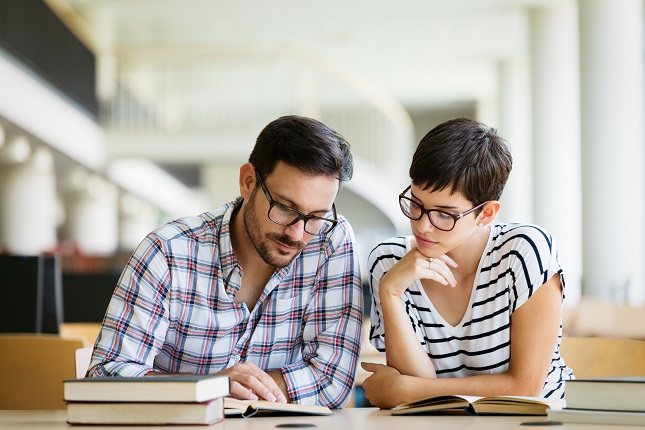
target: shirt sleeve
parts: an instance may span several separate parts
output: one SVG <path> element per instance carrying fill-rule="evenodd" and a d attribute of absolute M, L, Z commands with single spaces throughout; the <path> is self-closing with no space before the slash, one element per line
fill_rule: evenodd
<path fill-rule="evenodd" d="M 87 376 L 141 376 L 153 370 L 155 357 L 163 344 L 168 327 L 168 308 L 167 295 L 170 283 L 169 271 L 163 244 L 152 232 L 142 241 L 129 260 L 119 280 L 106 312 L 100 333 L 94 348 Z"/>
<path fill-rule="evenodd" d="M 318 269 L 315 291 L 304 315 L 302 361 L 293 363 L 281 369 L 291 399 L 297 403 L 322 405 L 332 408 L 343 407 L 349 400 L 353 387 L 360 348 L 362 328 L 363 304 L 362 288 L 359 264 L 355 250 L 353 233 L 348 223 L 344 221 L 336 227 L 344 231 L 344 236 L 338 245 L 333 245 L 328 258 Z"/>
<path fill-rule="evenodd" d="M 385 352 L 385 334 L 380 301 L 379 290 L 380 279 L 385 275 L 382 259 L 382 255 L 384 250 L 384 245 L 379 245 L 369 254 L 367 266 L 369 271 L 369 281 L 371 301 L 371 308 L 370 317 L 371 325 L 369 337 L 370 342 L 379 352 Z"/>
<path fill-rule="evenodd" d="M 407 249 L 409 238 L 403 237 L 389 238 L 375 247 L 370 254 L 368 258 L 369 282 L 371 295 L 371 327 L 369 336 L 370 342 L 378 351 L 385 352 L 385 330 L 379 292 L 380 282 L 381 278 L 408 252 Z M 410 313 L 410 302 L 408 293 L 401 294 L 401 302 L 405 304 L 406 311 L 410 317 L 413 328 L 421 343 L 424 340 L 418 329 L 418 324 L 414 323 L 415 319 Z"/>
<path fill-rule="evenodd" d="M 525 225 L 509 232 L 509 243 L 514 243 L 513 250 L 509 253 L 513 256 L 510 264 L 512 273 L 515 280 L 512 286 L 512 302 L 511 311 L 513 312 L 527 302 L 535 292 L 555 275 L 559 275 L 564 292 L 564 277 L 563 270 L 558 260 L 556 244 L 551 235 L 543 229 L 534 225 Z"/>

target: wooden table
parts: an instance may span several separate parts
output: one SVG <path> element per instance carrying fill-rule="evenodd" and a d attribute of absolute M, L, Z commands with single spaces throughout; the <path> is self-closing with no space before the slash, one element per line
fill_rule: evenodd
<path fill-rule="evenodd" d="M 636 427 L 577 424 L 565 424 L 561 426 L 526 426 L 520 424 L 526 422 L 545 421 L 547 417 L 461 416 L 390 416 L 388 411 L 382 411 L 371 408 L 348 408 L 337 412 L 333 416 L 319 417 L 310 416 L 292 417 L 274 417 L 230 418 L 208 427 L 202 426 L 164 426 L 167 430 L 196 429 L 223 430 L 237 430 L 282 429 L 281 424 L 311 424 L 315 426 L 299 427 L 305 430 L 470 430 L 506 430 L 510 429 L 521 430 L 541 429 L 566 430 L 624 430 Z M 160 427 L 148 426 L 131 427 L 127 426 L 71 426 L 66 423 L 66 411 L 0 411 L 0 430 L 51 430 L 91 428 L 98 430 L 124 430 L 133 429 L 144 430 L 156 429 Z"/>

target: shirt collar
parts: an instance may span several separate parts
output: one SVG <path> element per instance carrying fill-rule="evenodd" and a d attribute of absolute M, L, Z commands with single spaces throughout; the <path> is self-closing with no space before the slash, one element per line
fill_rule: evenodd
<path fill-rule="evenodd" d="M 243 198 L 240 196 L 224 205 L 224 212 L 221 219 L 221 224 L 218 237 L 219 261 L 222 279 L 227 279 L 232 269 L 233 269 L 239 265 L 233 249 L 231 237 L 231 221 L 232 215 L 236 208 L 241 205 Z"/>
<path fill-rule="evenodd" d="M 225 204 L 220 226 L 218 241 L 221 275 L 223 279 L 228 279 L 231 271 L 237 267 L 242 271 L 232 246 L 231 231 L 232 227 L 231 222 L 233 212 L 242 204 L 243 198 L 240 196 L 234 200 Z M 282 268 L 276 270 L 270 279 L 268 285 L 277 284 L 291 271 L 298 257 L 297 255 L 290 264 Z"/>

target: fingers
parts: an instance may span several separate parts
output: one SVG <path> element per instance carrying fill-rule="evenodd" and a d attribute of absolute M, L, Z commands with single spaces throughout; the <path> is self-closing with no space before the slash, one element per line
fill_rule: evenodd
<path fill-rule="evenodd" d="M 273 379 L 265 372 L 252 363 L 239 363 L 221 373 L 227 375 L 231 381 L 231 393 L 238 398 L 255 400 L 259 398 L 270 401 L 274 401 L 287 402 L 284 394 Z"/>
<path fill-rule="evenodd" d="M 382 303 L 386 300 L 390 300 L 398 299 L 403 292 L 414 282 L 421 279 L 426 279 L 435 281 L 445 286 L 456 287 L 457 283 L 456 279 L 453 274 L 451 268 L 456 268 L 457 264 L 452 258 L 446 255 L 430 258 L 421 253 L 418 248 L 413 248 L 388 271 L 381 279 L 379 286 L 379 295 Z M 410 239 L 412 244 L 416 243 L 415 238 Z"/>
<path fill-rule="evenodd" d="M 241 365 L 247 366 L 250 369 L 252 374 L 263 389 L 261 392 L 256 391 L 256 393 L 264 398 L 264 399 L 272 401 L 278 401 L 287 402 L 282 391 L 273 378 L 266 372 L 262 370 L 252 363 L 245 363 Z"/>
<path fill-rule="evenodd" d="M 382 365 L 377 363 L 369 362 L 361 362 L 361 367 L 365 370 L 371 372 L 375 372 L 378 368 L 378 366 L 384 366 Z"/>
<path fill-rule="evenodd" d="M 258 398 L 252 391 L 241 384 L 235 381 L 231 381 L 230 388 L 230 395 L 235 398 L 245 400 L 258 400 Z"/>
<path fill-rule="evenodd" d="M 459 266 L 458 265 L 452 258 L 445 254 L 438 257 L 438 259 L 442 261 L 452 268 L 456 268 Z"/>
<path fill-rule="evenodd" d="M 444 285 L 449 285 L 456 288 L 457 282 L 450 268 L 457 268 L 458 265 L 452 258 L 445 254 L 438 257 L 427 257 L 416 248 L 411 251 L 409 255 L 417 260 L 417 267 L 421 266 L 422 268 L 421 272 L 422 278 L 431 279 Z M 410 240 L 414 243 L 416 242 L 414 238 Z"/>
<path fill-rule="evenodd" d="M 456 280 L 451 270 L 447 266 L 446 262 L 440 258 L 436 258 L 428 262 L 427 277 L 436 281 L 444 285 L 449 285 L 454 288 L 457 284 Z M 444 256 L 448 259 L 450 257 Z"/>

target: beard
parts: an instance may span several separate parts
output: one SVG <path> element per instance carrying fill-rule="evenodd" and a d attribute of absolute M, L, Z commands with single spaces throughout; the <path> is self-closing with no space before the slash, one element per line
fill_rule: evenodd
<path fill-rule="evenodd" d="M 291 240 L 287 235 L 270 232 L 263 235 L 257 216 L 257 212 L 255 206 L 255 201 L 256 187 L 253 191 L 244 210 L 243 217 L 243 225 L 249 239 L 259 255 L 266 264 L 278 268 L 287 267 L 306 244 L 302 242 Z M 272 253 L 269 248 L 269 244 L 273 241 L 277 241 L 288 246 L 295 248 L 297 250 L 293 254 L 277 250 Z"/>

